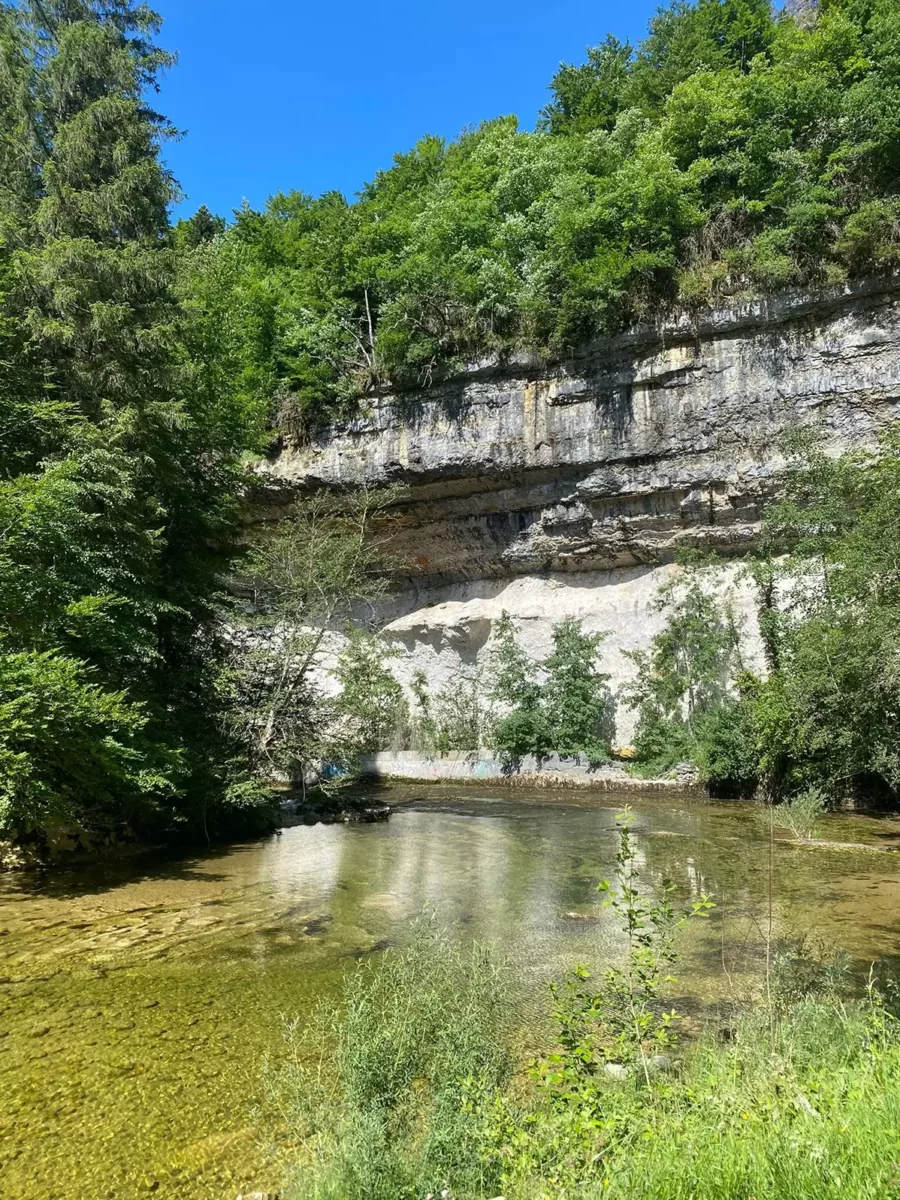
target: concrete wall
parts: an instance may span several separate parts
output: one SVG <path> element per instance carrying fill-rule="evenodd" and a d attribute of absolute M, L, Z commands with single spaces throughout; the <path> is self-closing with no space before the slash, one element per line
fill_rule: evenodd
<path fill-rule="evenodd" d="M 620 764 L 608 764 L 593 768 L 584 756 L 562 759 L 557 756 L 550 756 L 539 761 L 532 756 L 523 757 L 516 770 L 506 769 L 501 760 L 488 749 L 471 752 L 454 751 L 441 755 L 431 755 L 413 751 L 391 751 L 365 756 L 362 761 L 363 772 L 373 778 L 425 782 L 486 783 L 519 786 L 591 788 L 612 791 L 635 790 L 670 790 L 703 792 L 688 775 L 677 779 L 643 780 L 631 778 Z"/>

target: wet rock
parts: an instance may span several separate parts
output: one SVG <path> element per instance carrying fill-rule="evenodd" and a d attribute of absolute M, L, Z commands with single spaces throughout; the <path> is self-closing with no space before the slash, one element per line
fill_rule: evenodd
<path fill-rule="evenodd" d="M 681 762 L 676 764 L 671 773 L 674 778 L 681 784 L 685 786 L 692 786 L 698 783 L 700 779 L 699 772 L 693 763 L 687 762 Z"/>
<path fill-rule="evenodd" d="M 344 823 L 372 823 L 389 819 L 391 809 L 387 804 L 369 797 L 330 795 L 313 794 L 303 798 L 288 799 L 282 806 L 281 825 L 286 826 Z"/>
<path fill-rule="evenodd" d="M 329 913 L 312 918 L 305 923 L 303 927 L 303 933 L 310 936 L 314 936 L 322 933 L 333 918 Z"/>

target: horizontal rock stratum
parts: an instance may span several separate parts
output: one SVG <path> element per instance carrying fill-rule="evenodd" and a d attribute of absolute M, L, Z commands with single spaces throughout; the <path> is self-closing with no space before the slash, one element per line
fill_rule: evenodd
<path fill-rule="evenodd" d="M 714 313 L 692 324 L 686 319 L 598 344 L 557 364 L 489 365 L 424 392 L 378 398 L 367 415 L 327 431 L 301 450 L 287 450 L 260 470 L 275 479 L 304 487 L 405 482 L 411 498 L 397 546 L 419 578 L 448 581 L 533 572 L 606 568 L 671 560 L 681 545 L 700 544 L 735 552 L 746 548 L 756 529 L 760 505 L 782 460 L 777 443 L 784 431 L 802 425 L 816 425 L 835 450 L 871 442 L 900 412 L 900 286 L 869 284 L 854 292 L 806 297 L 786 296 Z"/>
<path fill-rule="evenodd" d="M 494 621 L 505 608 L 520 620 L 526 644 L 535 654 L 547 652 L 551 623 L 572 612 L 588 628 L 609 632 L 605 665 L 617 686 L 632 673 L 623 651 L 647 645 L 661 620 L 651 601 L 681 547 L 700 546 L 736 556 L 753 546 L 764 502 L 783 462 L 780 444 L 786 430 L 814 426 L 832 453 L 871 444 L 900 414 L 900 282 L 869 281 L 850 289 L 773 298 L 633 331 L 549 364 L 526 359 L 477 366 L 461 377 L 417 393 L 378 397 L 365 415 L 324 432 L 305 447 L 285 450 L 258 468 L 262 480 L 281 491 L 402 483 L 408 488 L 394 547 L 408 571 L 385 618 L 385 632 L 406 648 L 397 673 L 407 679 L 421 666 L 438 689 L 482 657 Z M 754 654 L 751 599 L 738 588 L 737 602 L 747 622 L 750 654 Z M 629 735 L 628 711 L 621 714 L 620 736 Z"/>

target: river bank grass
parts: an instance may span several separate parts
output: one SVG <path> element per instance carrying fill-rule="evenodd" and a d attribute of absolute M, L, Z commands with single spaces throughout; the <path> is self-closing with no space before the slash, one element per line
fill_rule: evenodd
<path fill-rule="evenodd" d="M 534 1200 L 538 1197 L 607 1197 L 623 1200 L 834 1200 L 886 1197 L 900 1193 L 900 1054 L 892 1019 L 887 1019 L 881 1002 L 846 1004 L 833 1000 L 805 999 L 779 1014 L 773 1030 L 766 1011 L 748 1013 L 737 1022 L 726 1045 L 712 1032 L 687 1050 L 668 1077 L 647 1082 L 637 1075 L 621 1082 L 609 1081 L 590 1096 L 559 1107 L 536 1095 L 524 1111 L 512 1109 L 506 1139 L 496 1147 L 502 1163 L 500 1187 L 509 1200 Z"/>
<path fill-rule="evenodd" d="M 471 1200 L 503 1195 L 508 1200 L 579 1197 L 618 1200 L 879 1200 L 900 1193 L 900 1042 L 896 1020 L 882 995 L 873 989 L 863 1000 L 805 996 L 773 1014 L 764 1008 L 747 1012 L 724 1030 L 712 1030 L 647 1078 L 638 1068 L 617 1079 L 602 1070 L 575 1088 L 548 1087 L 540 1069 L 516 1073 L 502 1034 L 504 999 L 488 959 L 462 959 L 445 946 L 430 952 L 391 956 L 382 968 L 358 973 L 349 984 L 343 1020 L 327 1030 L 338 1075 L 296 1060 L 277 1080 L 284 1115 L 307 1140 L 288 1195 L 295 1200 L 425 1200 L 427 1196 Z"/>
<path fill-rule="evenodd" d="M 679 1043 L 674 1033 L 663 1055 L 649 1024 L 650 1038 L 630 1043 L 637 1053 L 610 1063 L 611 1050 L 591 1056 L 585 1031 L 592 1017 L 606 1030 L 617 1028 L 615 1014 L 603 1013 L 584 976 L 581 987 L 592 1002 L 575 1010 L 556 993 L 557 1042 L 535 1064 L 517 1062 L 512 1046 L 507 977 L 479 947 L 464 952 L 431 928 L 419 932 L 410 950 L 394 951 L 350 974 L 341 1004 L 319 1015 L 311 1030 L 289 1029 L 290 1062 L 268 1081 L 284 1120 L 301 1136 L 303 1149 L 287 1193 L 291 1200 L 479 1200 L 502 1196 L 509 1200 L 810 1200 L 879 1200 L 900 1194 L 900 1030 L 892 991 L 870 983 L 861 997 L 844 995 L 840 974 L 793 961 L 789 974 L 773 972 L 765 996 L 736 1015 L 712 1019 L 696 1039 Z"/>

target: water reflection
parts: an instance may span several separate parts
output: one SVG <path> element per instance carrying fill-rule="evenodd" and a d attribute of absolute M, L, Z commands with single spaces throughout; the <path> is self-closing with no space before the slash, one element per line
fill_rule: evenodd
<path fill-rule="evenodd" d="M 273 838 L 181 860 L 157 859 L 47 877 L 7 877 L 0 882 L 0 1160 L 4 1194 L 36 1200 L 142 1196 L 150 1189 L 175 1200 L 210 1198 L 276 1186 L 278 1166 L 263 1155 L 251 1119 L 263 1053 L 278 1050 L 280 1014 L 306 1011 L 356 959 L 408 936 L 410 921 L 430 903 L 461 937 L 491 941 L 517 974 L 527 1027 L 537 1029 L 547 1009 L 542 983 L 579 960 L 600 964 L 621 952 L 621 935 L 594 886 L 613 870 L 617 838 L 614 797 L 395 788 L 388 797 L 401 806 L 387 825 L 295 828 Z M 672 797 L 635 803 L 635 838 L 644 886 L 652 889 L 671 878 L 684 901 L 710 891 L 719 905 L 711 919 L 687 931 L 680 975 L 684 1004 L 709 1003 L 752 974 L 769 891 L 767 834 L 750 805 L 702 805 Z M 825 941 L 848 948 L 861 971 L 873 957 L 900 955 L 900 822 L 833 816 L 824 823 L 835 848 L 776 845 L 772 887 L 776 933 L 816 931 Z"/>

